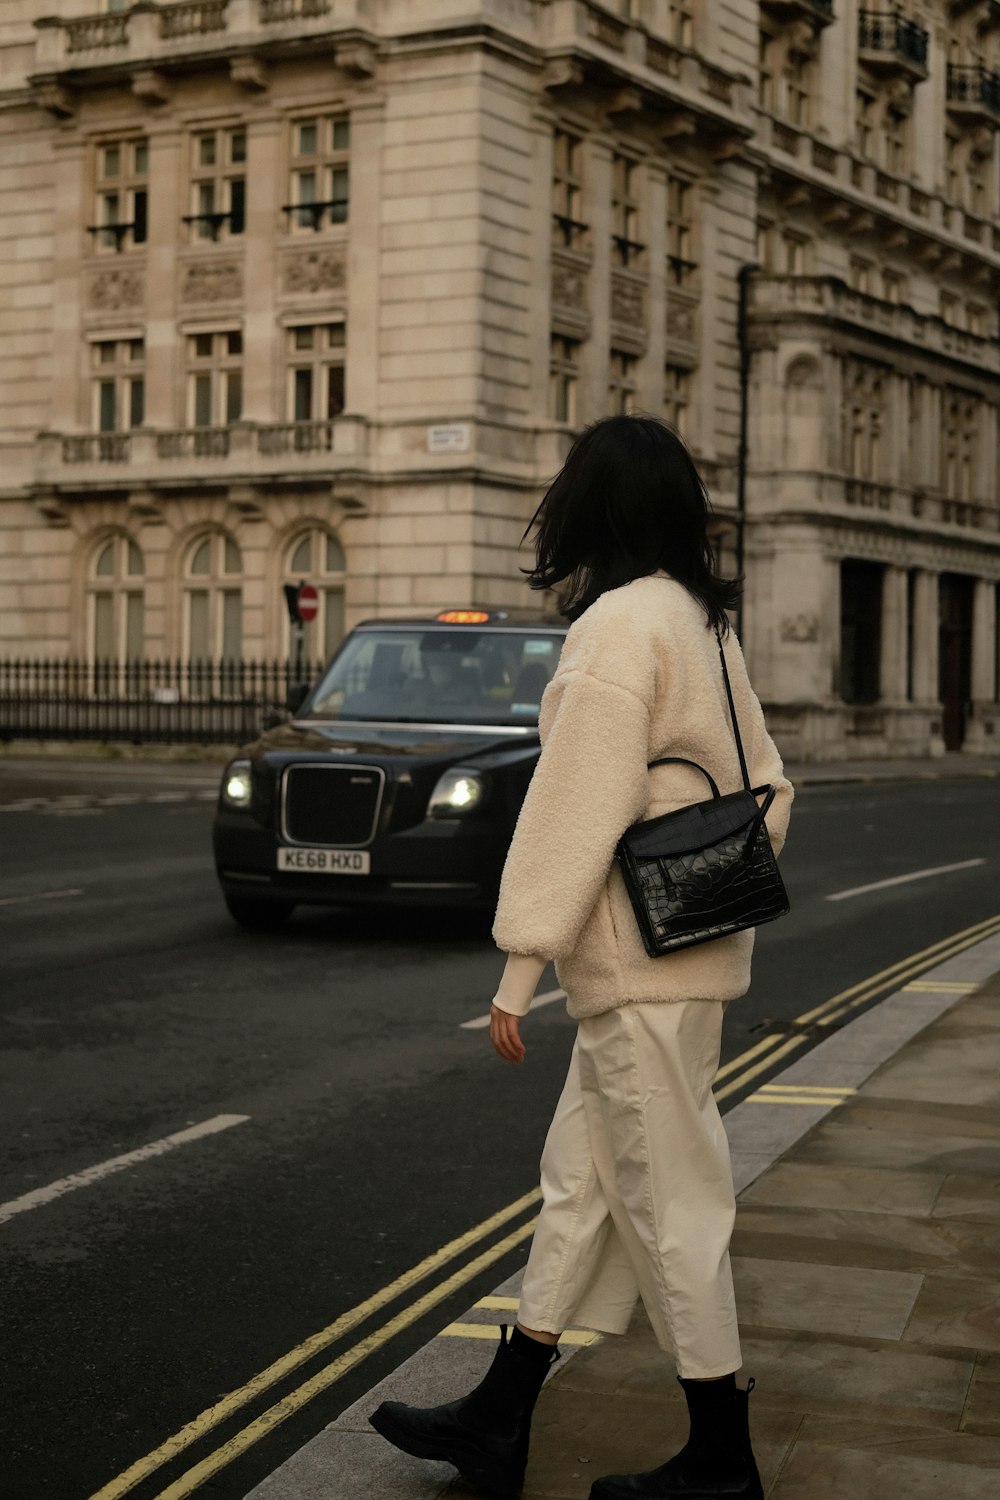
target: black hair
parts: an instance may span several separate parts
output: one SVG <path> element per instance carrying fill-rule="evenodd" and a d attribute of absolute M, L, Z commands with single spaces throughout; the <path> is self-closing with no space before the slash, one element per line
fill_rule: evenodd
<path fill-rule="evenodd" d="M 666 423 L 646 415 L 620 415 L 597 420 L 576 438 L 561 470 L 546 493 L 522 539 L 536 527 L 534 569 L 524 571 L 532 589 L 548 589 L 563 583 L 561 612 L 569 621 L 577 620 L 602 593 L 662 569 L 686 588 L 704 607 L 709 625 L 728 632 L 727 610 L 737 605 L 743 580 L 721 577 L 708 528 L 711 506 L 707 490 L 683 441 Z"/>

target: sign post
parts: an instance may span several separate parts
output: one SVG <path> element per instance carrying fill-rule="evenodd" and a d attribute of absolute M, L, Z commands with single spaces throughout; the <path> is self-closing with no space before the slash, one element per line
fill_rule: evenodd
<path fill-rule="evenodd" d="M 303 670 L 304 625 L 315 619 L 319 608 L 319 595 L 312 585 L 301 582 L 297 594 L 296 655 L 296 680 L 301 683 Z"/>

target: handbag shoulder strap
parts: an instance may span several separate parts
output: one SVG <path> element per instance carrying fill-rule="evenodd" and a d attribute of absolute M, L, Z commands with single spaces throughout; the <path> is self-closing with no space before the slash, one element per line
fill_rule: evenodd
<path fill-rule="evenodd" d="M 744 787 L 748 791 L 752 790 L 739 728 L 727 665 L 725 658 L 721 633 L 716 626 L 716 635 L 729 707 L 740 763 Z"/>

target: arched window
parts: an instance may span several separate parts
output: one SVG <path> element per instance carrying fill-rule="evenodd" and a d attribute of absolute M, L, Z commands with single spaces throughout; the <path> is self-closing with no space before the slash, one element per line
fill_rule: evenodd
<path fill-rule="evenodd" d="M 123 533 L 103 539 L 93 554 L 87 580 L 88 606 L 88 635 L 92 660 L 101 662 L 116 661 L 134 662 L 142 659 L 144 640 L 144 559 L 141 551 L 135 542 Z"/>
<path fill-rule="evenodd" d="M 230 537 L 219 531 L 200 536 L 193 544 L 188 553 L 184 571 L 186 654 L 189 661 L 239 661 L 242 653 L 242 585 L 243 563 L 240 549 Z"/>
<path fill-rule="evenodd" d="M 297 535 L 291 542 L 286 553 L 284 582 L 297 585 L 305 581 L 314 585 L 319 596 L 319 610 L 315 620 L 305 625 L 304 655 L 307 660 L 328 659 L 340 645 L 345 633 L 345 610 L 344 595 L 346 572 L 346 561 L 342 546 L 334 535 L 317 527 Z M 286 616 L 286 650 L 292 655 L 293 639 Z"/>

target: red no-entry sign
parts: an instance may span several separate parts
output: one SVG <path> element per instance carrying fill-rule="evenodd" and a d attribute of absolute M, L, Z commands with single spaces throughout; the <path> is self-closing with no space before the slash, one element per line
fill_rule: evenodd
<path fill-rule="evenodd" d="M 303 622 L 310 622 L 316 618 L 319 607 L 319 597 L 316 589 L 311 585 L 303 583 L 298 592 L 297 604 L 299 616 Z"/>

